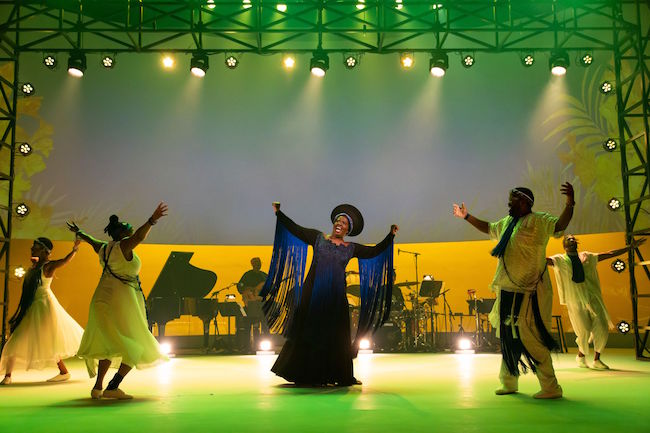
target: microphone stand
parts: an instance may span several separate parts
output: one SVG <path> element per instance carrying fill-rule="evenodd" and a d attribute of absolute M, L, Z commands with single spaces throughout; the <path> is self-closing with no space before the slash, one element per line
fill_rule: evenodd
<path fill-rule="evenodd" d="M 416 300 L 416 304 L 413 309 L 414 317 L 415 332 L 414 341 L 414 348 L 417 348 L 417 344 L 419 335 L 419 304 L 420 306 L 419 297 L 419 288 L 418 257 L 421 253 L 403 250 L 398 248 L 398 255 L 402 252 L 406 254 L 410 254 L 414 256 L 415 272 L 416 294 L 415 298 Z"/>

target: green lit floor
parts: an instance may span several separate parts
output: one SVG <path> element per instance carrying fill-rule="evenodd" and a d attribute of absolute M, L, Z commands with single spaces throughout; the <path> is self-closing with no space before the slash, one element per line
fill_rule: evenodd
<path fill-rule="evenodd" d="M 493 392 L 498 385 L 497 376 L 500 355 L 409 354 L 361 355 L 355 363 L 355 375 L 364 382 L 364 386 L 349 388 L 292 388 L 268 371 L 275 356 L 215 356 L 177 358 L 157 368 L 133 372 L 125 379 L 122 388 L 136 396 L 133 401 L 91 400 L 89 394 L 92 383 L 79 360 L 68 362 L 74 378 L 68 383 L 52 385 L 41 382 L 55 373 L 54 369 L 46 371 L 15 372 L 13 385 L 0 388 L 0 432 L 205 432 L 291 431 L 310 432 L 474 432 L 647 432 L 650 383 L 650 363 L 635 361 L 632 350 L 610 350 L 602 357 L 614 370 L 604 372 L 576 368 L 573 354 L 557 355 L 554 359 L 557 375 L 565 393 L 565 399 L 553 401 L 536 401 L 530 396 L 539 389 L 537 381 L 533 375 L 524 376 L 520 383 L 520 394 L 496 397 Z"/>

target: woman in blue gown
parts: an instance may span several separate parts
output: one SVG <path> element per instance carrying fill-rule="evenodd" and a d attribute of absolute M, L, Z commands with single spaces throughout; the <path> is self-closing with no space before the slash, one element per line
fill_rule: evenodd
<path fill-rule="evenodd" d="M 279 203 L 274 203 L 277 219 L 274 247 L 268 278 L 260 295 L 265 298 L 264 309 L 272 332 L 282 334 L 288 339 L 271 371 L 295 384 L 315 386 L 334 385 L 345 386 L 361 383 L 354 378 L 352 362 L 358 350 L 358 341 L 381 326 L 389 316 L 393 277 L 393 240 L 398 227 L 394 224 L 385 239 L 375 246 L 367 246 L 343 240 L 346 235 L 355 236 L 363 229 L 363 219 L 360 212 L 351 205 L 340 205 L 332 211 L 333 232 L 327 235 L 317 230 L 301 227 L 279 210 Z M 355 341 L 351 339 L 349 309 L 346 293 L 345 269 L 351 258 L 359 258 L 361 302 L 360 319 Z M 303 281 L 307 249 L 308 244 L 312 246 L 314 252 L 310 269 Z"/>

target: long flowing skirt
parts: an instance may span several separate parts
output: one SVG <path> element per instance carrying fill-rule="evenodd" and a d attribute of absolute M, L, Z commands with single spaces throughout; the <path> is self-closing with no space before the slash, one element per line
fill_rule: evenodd
<path fill-rule="evenodd" d="M 8 340 L 3 350 L 0 362 L 0 371 L 5 372 L 9 362 L 13 358 L 13 369 L 42 369 L 48 367 L 53 367 L 61 360 L 74 356 L 77 352 L 84 331 L 80 326 L 65 310 L 60 304 L 51 290 L 39 287 L 36 292 L 34 301 L 28 309 L 24 317 Z"/>
<path fill-rule="evenodd" d="M 162 361 L 168 360 L 167 356 L 162 353 L 158 343 L 149 330 L 146 315 L 144 300 L 141 292 L 135 287 L 125 284 L 109 275 L 104 275 L 101 279 L 91 301 L 88 322 L 77 355 L 85 360 L 90 377 L 95 377 L 98 360 L 111 359 L 111 366 L 116 367 L 121 363 L 140 369 L 150 367 Z"/>

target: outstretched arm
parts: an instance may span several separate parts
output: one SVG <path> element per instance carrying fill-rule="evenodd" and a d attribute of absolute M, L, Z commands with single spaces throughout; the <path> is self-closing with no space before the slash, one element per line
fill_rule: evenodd
<path fill-rule="evenodd" d="M 489 232 L 489 226 L 488 222 L 479 219 L 469 214 L 465 206 L 464 201 L 460 206 L 454 202 L 453 207 L 453 214 L 455 217 L 464 219 L 467 221 L 477 229 L 483 233 L 488 234 Z"/>
<path fill-rule="evenodd" d="M 160 218 L 167 215 L 168 206 L 165 203 L 161 202 L 154 211 L 151 217 L 133 233 L 133 235 L 125 239 L 120 242 L 121 249 L 125 256 L 128 256 L 135 247 L 145 240 L 153 225 L 155 225 Z"/>
<path fill-rule="evenodd" d="M 633 238 L 630 245 L 620 249 L 614 250 L 607 252 L 603 252 L 598 254 L 598 261 L 600 261 L 615 257 L 624 253 L 645 243 L 646 239 L 644 238 L 637 241 Z"/>
<path fill-rule="evenodd" d="M 280 210 L 280 202 L 275 202 L 272 204 L 279 222 L 280 221 L 289 231 L 289 232 L 304 242 L 310 245 L 315 245 L 316 241 L 319 231 L 314 229 L 305 228 L 297 224 L 287 216 Z"/>
<path fill-rule="evenodd" d="M 84 232 L 77 226 L 75 222 L 71 221 L 67 221 L 66 223 L 69 229 L 80 239 L 91 245 L 95 252 L 98 253 L 101 247 L 107 243 L 97 239 L 96 239 Z"/>
<path fill-rule="evenodd" d="M 360 244 L 354 244 L 355 247 L 353 256 L 362 259 L 366 259 L 375 257 L 380 254 L 388 248 L 394 238 L 396 233 L 399 229 L 398 225 L 393 224 L 389 233 L 382 241 L 374 246 L 368 246 Z"/>
<path fill-rule="evenodd" d="M 560 232 L 565 230 L 570 222 L 572 218 L 575 204 L 574 191 L 572 186 L 569 182 L 565 182 L 561 187 L 561 193 L 567 196 L 566 203 L 565 207 L 557 222 L 556 221 L 554 232 Z"/>
<path fill-rule="evenodd" d="M 53 260 L 48 262 L 43 266 L 43 270 L 45 277 L 49 278 L 53 276 L 55 271 L 59 268 L 65 265 L 70 262 L 75 255 L 78 250 L 81 240 L 78 238 L 76 238 L 71 252 L 66 255 L 63 259 Z"/>

